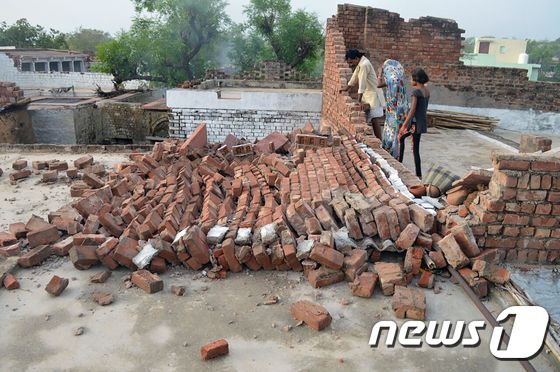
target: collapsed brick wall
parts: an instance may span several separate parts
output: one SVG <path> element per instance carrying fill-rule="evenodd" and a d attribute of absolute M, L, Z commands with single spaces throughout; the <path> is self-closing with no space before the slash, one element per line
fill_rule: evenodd
<path fill-rule="evenodd" d="M 494 172 L 488 190 L 480 193 L 469 208 L 475 217 L 471 223 L 474 234 L 481 248 L 497 248 L 501 254 L 501 258 L 509 262 L 528 263 L 558 263 L 560 255 L 560 158 L 540 155 L 517 154 L 513 155 L 493 154 Z"/>
<path fill-rule="evenodd" d="M 317 128 L 321 117 L 320 112 L 309 111 L 259 110 L 215 109 L 194 109 L 182 108 L 180 109 L 173 109 L 170 115 L 169 134 L 171 138 L 185 138 L 193 132 L 204 121 L 208 127 L 208 138 L 211 143 L 223 142 L 228 134 L 232 133 L 251 141 L 264 137 L 272 132 L 277 131 L 285 133 L 290 132 L 295 129 L 301 127 L 302 123 L 312 122 Z"/>
<path fill-rule="evenodd" d="M 555 112 L 560 111 L 560 84 L 556 83 L 528 81 L 525 70 L 511 68 L 479 67 L 466 66 L 460 61 L 462 34 L 464 30 L 460 29 L 455 21 L 432 17 L 423 17 L 406 21 L 398 14 L 380 9 L 345 4 L 338 6 L 338 14 L 327 21 L 326 49 L 329 49 L 329 40 L 341 36 L 345 42 L 340 49 L 355 48 L 366 51 L 376 68 L 389 58 L 399 60 L 409 75 L 414 68 L 421 66 L 427 71 L 434 85 L 442 86 L 453 92 L 462 92 L 490 98 L 499 106 L 506 108 L 532 109 Z M 333 72 L 332 59 L 325 55 L 325 75 Z M 333 78 L 324 76 L 324 82 Z M 340 71 L 344 77 L 346 72 Z"/>

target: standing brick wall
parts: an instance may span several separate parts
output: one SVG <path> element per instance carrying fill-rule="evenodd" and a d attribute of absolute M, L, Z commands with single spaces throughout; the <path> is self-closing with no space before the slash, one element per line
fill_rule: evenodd
<path fill-rule="evenodd" d="M 262 138 L 275 131 L 284 132 L 290 132 L 302 126 L 309 121 L 318 127 L 322 113 L 313 111 L 251 110 L 229 109 L 215 109 L 211 108 L 205 109 L 194 109 L 182 108 L 180 109 L 172 109 L 170 116 L 169 135 L 173 138 L 187 138 L 203 122 L 207 124 L 208 140 L 214 143 L 223 142 L 228 134 L 232 133 L 239 137 L 252 141 Z"/>
<path fill-rule="evenodd" d="M 560 84 L 556 83 L 528 81 L 525 70 L 509 68 L 481 67 L 466 66 L 460 61 L 462 34 L 464 30 L 460 29 L 455 21 L 432 17 L 423 17 L 406 21 L 398 14 L 380 9 L 345 4 L 338 6 L 337 16 L 331 18 L 327 21 L 324 76 L 324 102 L 334 105 L 344 113 L 355 112 L 346 108 L 352 101 L 346 102 L 333 87 L 337 85 L 344 85 L 349 77 L 348 66 L 344 60 L 344 51 L 349 48 L 356 48 L 367 52 L 376 69 L 388 58 L 399 60 L 409 75 L 414 68 L 422 66 L 428 73 L 432 84 L 442 86 L 454 92 L 464 92 L 492 99 L 496 105 L 506 108 L 531 109 L 554 112 L 560 112 Z M 362 122 L 356 119 L 355 123 L 350 123 L 339 115 L 331 108 L 323 108 L 324 118 L 352 132 L 363 132 Z"/>
<path fill-rule="evenodd" d="M 471 224 L 480 247 L 497 248 L 501 253 L 502 258 L 509 262 L 530 263 L 558 263 L 560 251 L 560 158 L 540 155 L 513 154 L 515 155 L 493 154 L 494 173 L 487 191 L 481 192 L 469 208 L 475 217 Z"/>
<path fill-rule="evenodd" d="M 352 74 L 352 70 L 345 60 L 346 45 L 344 37 L 340 30 L 337 18 L 334 17 L 327 20 L 327 28 L 324 57 L 323 88 L 322 117 L 334 127 L 339 130 L 343 130 L 352 135 L 363 134 L 372 134 L 372 129 L 366 125 L 364 113 L 360 110 L 357 101 L 350 96 L 347 92 L 338 92 L 341 88 L 345 87 Z"/>

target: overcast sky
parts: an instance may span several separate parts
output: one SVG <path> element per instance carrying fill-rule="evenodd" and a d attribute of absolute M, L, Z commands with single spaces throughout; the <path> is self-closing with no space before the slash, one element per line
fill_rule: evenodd
<path fill-rule="evenodd" d="M 390 10 L 399 13 L 406 19 L 429 15 L 456 20 L 461 28 L 466 30 L 465 36 L 491 36 L 554 40 L 560 37 L 560 27 L 558 23 L 560 16 L 560 0 L 533 0 L 529 1 L 513 0 L 374 0 L 367 1 L 359 0 L 347 0 L 346 2 Z M 0 20 L 12 23 L 20 18 L 26 18 L 33 24 L 37 24 L 67 32 L 72 31 L 80 26 L 105 30 L 113 33 L 129 27 L 134 13 L 132 2 L 127 0 L 0 0 L 1 9 Z M 336 13 L 336 5 L 345 0 L 292 0 L 292 8 L 302 8 L 317 13 L 323 23 L 327 18 Z M 249 4 L 249 0 L 229 0 L 227 11 L 233 20 L 238 22 L 243 20 L 243 5 Z"/>

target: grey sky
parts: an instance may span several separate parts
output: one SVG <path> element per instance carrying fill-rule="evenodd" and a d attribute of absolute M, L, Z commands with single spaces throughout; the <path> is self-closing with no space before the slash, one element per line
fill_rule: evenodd
<path fill-rule="evenodd" d="M 552 40 L 560 37 L 560 28 L 557 23 L 560 18 L 560 0 L 534 0 L 530 1 L 512 0 L 419 0 L 415 1 L 405 0 L 345 0 L 292 0 L 292 8 L 303 8 L 318 14 L 322 22 L 335 13 L 337 4 L 346 2 L 386 9 L 398 13 L 406 19 L 429 15 L 456 20 L 461 28 L 466 29 L 466 36 L 484 36 L 509 37 Z M 31 23 L 53 28 L 66 32 L 71 31 L 80 26 L 102 29 L 112 33 L 129 27 L 134 13 L 131 0 L 28 0 L 22 1 L 0 0 L 0 4 L 5 3 L 0 14 L 0 21 L 11 23 L 20 18 L 27 18 Z M 234 21 L 243 21 L 243 5 L 249 4 L 249 0 L 229 0 L 228 12 Z"/>

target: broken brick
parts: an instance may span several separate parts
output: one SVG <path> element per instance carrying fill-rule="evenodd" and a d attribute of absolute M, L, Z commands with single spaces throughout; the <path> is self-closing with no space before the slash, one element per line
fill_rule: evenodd
<path fill-rule="evenodd" d="M 473 262 L 472 270 L 478 273 L 482 277 L 490 281 L 497 284 L 503 284 L 507 283 L 510 279 L 510 272 L 506 269 L 497 265 L 481 260 L 477 260 Z"/>
<path fill-rule="evenodd" d="M 417 239 L 420 232 L 420 228 L 414 224 L 409 224 L 401 233 L 395 244 L 398 250 L 406 250 L 413 246 L 413 245 Z"/>
<path fill-rule="evenodd" d="M 201 359 L 205 361 L 229 354 L 229 347 L 228 343 L 225 339 L 221 339 L 212 342 L 201 347 L 200 353 L 201 355 Z"/>
<path fill-rule="evenodd" d="M 53 225 L 48 225 L 40 229 L 31 231 L 27 234 L 27 238 L 29 242 L 29 245 L 31 248 L 52 243 L 59 239 L 59 236 L 57 227 Z"/>
<path fill-rule="evenodd" d="M 97 264 L 99 262 L 98 258 L 96 254 L 96 246 L 87 246 L 83 245 L 81 246 L 76 246 L 72 247 L 69 251 L 69 257 L 74 266 L 75 267 L 80 270 L 86 270 Z"/>
<path fill-rule="evenodd" d="M 103 271 L 99 272 L 90 277 L 90 282 L 93 283 L 105 283 L 108 278 L 110 277 L 112 272 L 110 271 Z"/>
<path fill-rule="evenodd" d="M 378 275 L 382 290 L 383 294 L 387 296 L 393 295 L 395 289 L 395 285 L 405 285 L 405 279 L 400 265 L 396 263 L 382 262 L 376 262 L 374 265 L 374 269 Z"/>
<path fill-rule="evenodd" d="M 426 316 L 426 301 L 424 292 L 419 289 L 409 288 L 398 285 L 395 288 L 394 294 L 392 300 L 392 307 L 397 317 L 402 319 L 407 318 L 417 320 L 425 320 Z"/>
<path fill-rule="evenodd" d="M 350 286 L 352 291 L 352 294 L 359 297 L 368 298 L 372 297 L 376 283 L 377 283 L 378 275 L 372 272 L 363 272 L 358 276 Z"/>
<path fill-rule="evenodd" d="M 344 261 L 344 255 L 336 250 L 332 248 L 325 246 L 321 244 L 315 244 L 315 245 L 311 252 L 310 257 L 313 260 L 331 269 L 338 270 L 342 268 Z"/>
<path fill-rule="evenodd" d="M 291 313 L 293 318 L 299 321 L 303 321 L 308 327 L 317 331 L 320 331 L 329 326 L 332 320 L 332 318 L 328 311 L 322 306 L 308 301 L 299 301 L 292 305 L 291 309 Z"/>
<path fill-rule="evenodd" d="M 463 252 L 457 243 L 453 235 L 448 235 L 437 243 L 443 252 L 446 260 L 453 268 L 457 269 L 463 267 L 469 263 L 469 259 L 467 257 Z"/>
<path fill-rule="evenodd" d="M 102 306 L 106 306 L 109 305 L 114 302 L 114 296 L 112 293 L 106 292 L 95 292 L 92 297 L 95 302 Z"/>
<path fill-rule="evenodd" d="M 5 275 L 3 280 L 2 283 L 5 288 L 9 290 L 12 290 L 20 288 L 20 285 L 15 276 L 9 273 Z"/>
<path fill-rule="evenodd" d="M 69 283 L 69 280 L 66 278 L 62 278 L 56 275 L 54 275 L 49 282 L 45 288 L 46 291 L 50 294 L 54 296 L 58 296 L 65 290 Z"/>
<path fill-rule="evenodd" d="M 147 293 L 152 294 L 158 292 L 162 290 L 164 285 L 162 280 L 160 279 L 158 275 L 151 273 L 147 270 L 138 270 L 133 273 L 131 279 L 132 283 L 143 290 Z"/>
<path fill-rule="evenodd" d="M 18 265 L 22 267 L 28 268 L 30 267 L 39 265 L 51 255 L 52 253 L 51 247 L 48 245 L 42 245 L 32 249 L 23 255 L 19 257 L 18 261 Z"/>

